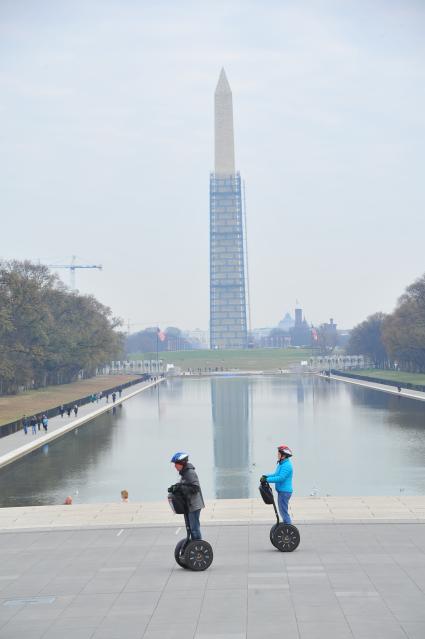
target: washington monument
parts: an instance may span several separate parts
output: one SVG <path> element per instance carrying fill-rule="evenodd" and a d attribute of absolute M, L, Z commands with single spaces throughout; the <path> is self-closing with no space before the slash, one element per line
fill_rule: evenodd
<path fill-rule="evenodd" d="M 243 349 L 247 347 L 247 323 L 246 314 L 244 232 L 240 174 L 235 169 L 232 93 L 224 69 L 222 69 L 215 92 L 215 170 L 210 176 L 210 345 L 212 349 Z"/>

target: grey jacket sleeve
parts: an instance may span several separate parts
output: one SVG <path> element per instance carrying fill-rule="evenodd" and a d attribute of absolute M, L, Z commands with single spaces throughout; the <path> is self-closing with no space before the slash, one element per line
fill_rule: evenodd
<path fill-rule="evenodd" d="M 182 491 L 186 498 L 188 506 L 190 512 L 201 509 L 205 507 L 199 480 L 196 472 L 192 469 L 188 469 L 185 473 L 181 480 Z"/>
<path fill-rule="evenodd" d="M 188 493 L 192 492 L 193 494 L 200 491 L 200 483 L 196 472 L 192 469 L 188 469 L 185 473 L 181 480 L 182 487 L 183 491 Z"/>

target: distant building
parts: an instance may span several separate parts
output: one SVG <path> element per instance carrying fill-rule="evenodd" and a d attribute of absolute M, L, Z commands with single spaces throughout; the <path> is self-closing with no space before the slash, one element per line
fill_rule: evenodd
<path fill-rule="evenodd" d="M 311 329 L 307 321 L 303 315 L 303 310 L 298 307 L 295 310 L 295 322 L 293 327 L 289 331 L 291 338 L 291 346 L 311 346 Z"/>
<path fill-rule="evenodd" d="M 260 340 L 260 339 L 268 337 L 273 329 L 273 327 L 262 327 L 258 328 L 254 328 L 252 331 L 252 334 L 255 340 Z"/>
<path fill-rule="evenodd" d="M 295 325 L 296 327 L 300 327 L 302 325 L 303 321 L 303 316 L 302 309 L 298 307 L 296 308 L 295 309 Z"/>
<path fill-rule="evenodd" d="M 338 344 L 338 337 L 337 326 L 334 322 L 333 318 L 330 318 L 329 323 L 324 323 L 320 326 L 319 333 L 320 337 L 321 345 L 327 349 L 331 349 L 335 348 Z"/>
<path fill-rule="evenodd" d="M 192 344 L 193 348 L 198 349 L 209 349 L 209 332 L 206 330 L 204 330 L 197 328 L 196 329 L 185 331 L 184 334 L 188 341 Z"/>
<path fill-rule="evenodd" d="M 261 344 L 262 347 L 275 348 L 289 348 L 291 345 L 291 338 L 289 335 L 285 334 L 277 329 L 273 329 L 268 337 L 262 339 Z"/>
<path fill-rule="evenodd" d="M 326 335 L 327 335 L 332 338 L 336 339 L 337 331 L 337 324 L 335 324 L 333 318 L 330 318 L 329 323 L 326 323 L 322 324 L 322 327 Z"/>
<path fill-rule="evenodd" d="M 289 312 L 286 312 L 285 316 L 284 317 L 278 324 L 278 328 L 283 329 L 281 330 L 287 331 L 293 327 L 295 323 Z"/>

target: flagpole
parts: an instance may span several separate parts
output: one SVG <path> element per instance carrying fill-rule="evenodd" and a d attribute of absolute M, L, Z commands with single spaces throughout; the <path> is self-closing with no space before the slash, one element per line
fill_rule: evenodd
<path fill-rule="evenodd" d="M 156 371 L 158 375 L 158 367 L 159 349 L 159 328 L 157 328 L 156 337 Z"/>
<path fill-rule="evenodd" d="M 160 329 L 158 325 L 156 333 L 156 366 L 157 380 L 159 377 L 159 335 Z M 158 382 L 157 384 L 157 397 L 158 415 L 158 419 L 160 419 L 160 409 L 159 392 L 159 388 L 160 384 Z"/>

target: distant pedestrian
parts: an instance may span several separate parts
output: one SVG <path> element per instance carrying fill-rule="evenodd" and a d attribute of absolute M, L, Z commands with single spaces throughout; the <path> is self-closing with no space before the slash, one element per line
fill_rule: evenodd
<path fill-rule="evenodd" d="M 36 434 L 37 431 L 36 427 L 37 425 L 37 421 L 34 415 L 30 419 L 30 423 L 32 430 L 32 434 Z"/>
<path fill-rule="evenodd" d="M 73 504 L 73 500 L 71 496 L 67 496 L 64 502 L 64 505 L 71 505 Z"/>
<path fill-rule="evenodd" d="M 398 389 L 399 394 L 402 390 L 401 386 L 399 384 L 398 387 L 397 386 Z"/>
<path fill-rule="evenodd" d="M 38 431 L 42 430 L 41 429 L 42 419 L 42 417 L 39 413 L 37 416 L 37 423 Z"/>
<path fill-rule="evenodd" d="M 69 416 L 70 418 L 71 412 L 71 406 L 67 406 L 66 410 L 68 418 Z"/>
<path fill-rule="evenodd" d="M 99 391 L 96 396 L 96 399 L 97 403 L 99 402 L 102 396 L 102 395 Z"/>
<path fill-rule="evenodd" d="M 29 421 L 25 414 L 22 419 L 22 424 L 25 436 L 26 435 L 27 435 L 29 423 Z"/>
<path fill-rule="evenodd" d="M 96 399 L 96 395 L 93 393 L 90 398 L 92 404 L 93 403 L 94 403 Z"/>
<path fill-rule="evenodd" d="M 106 401 L 108 404 L 109 402 L 109 392 L 107 392 L 105 393 Z"/>
<path fill-rule="evenodd" d="M 128 491 L 124 489 L 125 490 L 121 490 L 121 501 L 124 503 L 128 503 L 129 499 L 129 495 Z"/>
<path fill-rule="evenodd" d="M 118 391 L 120 399 L 121 398 L 122 392 L 122 388 L 119 388 Z"/>
<path fill-rule="evenodd" d="M 73 408 L 74 413 L 75 417 L 77 416 L 78 412 L 78 404 L 75 404 Z"/>
<path fill-rule="evenodd" d="M 59 413 L 61 417 L 62 418 L 63 418 L 65 410 L 64 404 L 63 406 L 62 404 L 59 408 Z"/>
<path fill-rule="evenodd" d="M 44 431 L 47 433 L 48 427 L 48 419 L 46 414 L 43 414 L 42 421 Z"/>
<path fill-rule="evenodd" d="M 115 403 L 116 399 L 116 392 L 114 392 L 113 391 L 112 396 L 113 403 Z"/>

